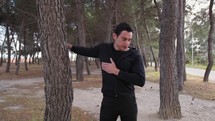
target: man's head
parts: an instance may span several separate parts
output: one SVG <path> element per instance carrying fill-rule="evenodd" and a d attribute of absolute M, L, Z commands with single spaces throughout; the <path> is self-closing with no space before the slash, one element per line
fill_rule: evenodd
<path fill-rule="evenodd" d="M 124 22 L 122 22 L 118 24 L 115 29 L 114 32 L 118 37 L 122 31 L 132 32 L 133 34 L 133 31 L 131 27 L 128 23 Z"/>
<path fill-rule="evenodd" d="M 119 51 L 127 51 L 129 50 L 129 46 L 131 42 L 133 34 L 133 31 L 130 25 L 124 22 L 123 22 L 119 24 L 118 24 L 115 29 L 113 34 L 114 44 L 114 48 Z"/>

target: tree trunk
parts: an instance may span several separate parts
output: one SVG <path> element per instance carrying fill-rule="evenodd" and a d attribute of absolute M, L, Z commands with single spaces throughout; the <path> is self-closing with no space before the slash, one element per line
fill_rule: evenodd
<path fill-rule="evenodd" d="M 88 57 L 83 58 L 85 59 L 86 68 L 88 76 L 89 75 L 91 75 L 91 72 L 89 66 L 90 65 Z"/>
<path fill-rule="evenodd" d="M 143 62 L 146 68 L 148 65 L 145 63 L 147 62 L 145 56 L 144 58 L 145 54 L 145 51 L 142 51 L 142 50 L 139 43 L 141 43 L 139 41 L 140 39 L 139 38 L 138 29 L 136 21 L 136 19 L 134 19 L 134 23 L 136 36 L 136 42 L 137 48 L 141 56 Z"/>
<path fill-rule="evenodd" d="M 76 81 L 84 81 L 84 73 L 83 75 L 84 69 L 84 57 L 80 55 L 77 55 L 76 60 Z"/>
<path fill-rule="evenodd" d="M 26 30 L 24 26 L 24 43 L 23 41 L 24 48 L 24 52 L 23 50 L 24 54 L 24 62 L 25 70 L 28 71 L 27 58 L 27 52 L 26 47 L 26 43 L 27 39 L 26 41 L 27 37 L 26 38 L 27 35 Z"/>
<path fill-rule="evenodd" d="M 160 51 L 159 55 L 160 57 L 160 104 L 159 113 L 161 118 L 164 119 L 175 118 L 179 119 L 182 117 L 181 112 L 181 107 L 179 101 L 179 97 L 177 79 L 177 72 L 176 59 L 175 44 L 177 29 L 177 10 L 178 2 L 176 1 L 168 0 L 164 0 L 163 3 L 163 9 L 161 26 L 160 43 L 159 47 Z"/>
<path fill-rule="evenodd" d="M 157 61 L 155 57 L 154 52 L 151 45 L 150 46 L 149 45 L 150 49 L 154 63 L 155 63 L 155 71 L 158 71 Z M 151 39 L 150 38 L 147 25 L 145 18 L 144 19 L 144 25 L 146 32 L 148 41 L 150 42 Z"/>
<path fill-rule="evenodd" d="M 39 23 L 40 36 L 41 44 L 41 48 L 43 60 L 44 77 L 45 85 L 45 91 L 46 105 L 45 110 L 44 121 L 71 121 L 71 110 L 73 98 L 73 90 L 71 78 L 71 66 L 69 60 L 69 56 L 67 48 L 65 44 L 64 44 L 67 39 L 66 34 L 64 10 L 64 0 L 37 0 L 38 7 Z"/>
<path fill-rule="evenodd" d="M 18 55 L 18 58 L 16 64 L 17 68 L 16 66 L 16 70 L 15 74 L 18 75 L 20 67 L 21 53 L 22 52 L 19 51 Z M 21 50 L 21 40 L 19 38 L 18 42 L 19 40 L 19 50 L 20 50 Z M 21 33 L 20 36 L 22 35 Z"/>
<path fill-rule="evenodd" d="M 18 50 L 20 51 L 17 51 L 17 57 L 18 55 L 16 62 L 16 69 L 15 74 L 18 75 L 20 67 L 21 53 L 20 49 L 21 51 L 21 39 L 24 34 L 24 29 L 25 23 L 24 25 L 24 20 L 22 20 L 22 23 L 20 28 L 20 32 L 19 33 L 21 34 L 19 34 L 17 42 L 19 42 L 19 45 Z"/>
<path fill-rule="evenodd" d="M 180 91 L 183 90 L 184 81 L 185 79 L 184 80 L 185 70 L 185 58 L 184 41 L 184 13 L 185 9 L 184 11 L 185 0 L 179 0 L 179 4 L 178 6 L 179 10 L 178 19 L 177 36 L 177 52 L 176 56 L 177 64 L 178 82 L 179 89 Z"/>
<path fill-rule="evenodd" d="M 7 42 L 6 40 L 7 44 L 8 54 L 7 61 L 6 72 L 10 72 L 11 56 L 11 41 L 9 33 L 11 33 L 9 31 L 9 27 L 7 24 L 6 29 L 6 34 Z"/>
<path fill-rule="evenodd" d="M 82 0 L 75 0 L 76 7 L 77 11 L 76 14 L 77 12 L 77 17 L 78 33 L 78 45 L 84 47 L 85 45 L 85 34 L 84 19 L 84 1 Z M 84 67 L 84 57 L 80 55 L 77 55 L 76 64 L 76 80 L 79 81 L 83 81 L 84 79 L 83 73 Z"/>
<path fill-rule="evenodd" d="M 0 62 L 0 66 L 4 65 L 3 64 L 3 60 L 4 48 L 4 44 L 6 40 L 6 38 L 5 38 L 2 44 L 1 49 L 1 53 Z"/>
<path fill-rule="evenodd" d="M 213 41 L 214 27 L 214 23 L 213 8 L 213 4 L 214 0 L 210 0 L 209 11 L 210 24 L 210 28 L 208 38 L 208 65 L 205 72 L 204 79 L 203 81 L 206 82 L 208 82 L 209 75 L 211 70 L 213 66 Z"/>
<path fill-rule="evenodd" d="M 100 69 L 100 62 L 98 58 L 95 58 L 95 63 L 98 69 L 99 67 Z"/>
<path fill-rule="evenodd" d="M 134 32 L 136 36 L 135 40 L 137 48 L 141 56 L 141 58 L 146 68 L 148 66 L 147 61 L 145 55 L 145 51 L 142 51 L 142 49 L 140 45 L 140 38 L 138 29 L 137 20 L 137 16 L 135 15 L 133 16 L 134 24 L 134 28 L 135 32 Z M 134 10 L 134 6 L 132 6 L 132 12 L 135 13 Z M 132 1 L 130 1 L 130 4 L 132 4 Z"/>
<path fill-rule="evenodd" d="M 108 6 L 107 13 L 107 17 L 108 15 L 106 22 L 107 22 L 106 25 L 107 25 L 106 28 L 105 43 L 109 43 L 111 39 L 112 27 L 112 20 L 114 16 L 116 1 L 118 0 L 109 0 L 105 1 L 107 2 L 107 8 Z"/>

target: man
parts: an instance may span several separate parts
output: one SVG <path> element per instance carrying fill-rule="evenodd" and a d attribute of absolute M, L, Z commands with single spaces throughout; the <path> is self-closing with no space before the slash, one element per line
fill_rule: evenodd
<path fill-rule="evenodd" d="M 105 43 L 100 44 L 94 47 L 90 48 L 79 47 L 68 44 L 68 48 L 72 51 L 80 55 L 98 58 L 100 59 L 102 71 L 102 83 L 103 81 L 102 88 L 103 98 L 101 106 L 100 115 L 100 121 L 116 121 L 119 115 L 122 121 L 137 121 L 137 107 L 134 89 L 134 85 L 140 86 L 144 86 L 145 82 L 145 73 L 143 64 L 140 56 L 136 49 L 128 47 L 132 41 L 133 31 L 129 24 L 123 22 L 118 24 L 113 34 L 114 42 L 109 44 Z"/>

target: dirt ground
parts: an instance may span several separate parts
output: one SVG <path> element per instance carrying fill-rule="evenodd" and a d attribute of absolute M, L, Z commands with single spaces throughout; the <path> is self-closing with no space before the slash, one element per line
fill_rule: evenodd
<path fill-rule="evenodd" d="M 148 80 L 143 88 L 136 87 L 136 95 L 138 106 L 138 121 L 163 121 L 159 117 L 158 113 L 159 107 L 159 85 L 156 83 L 148 82 Z M 194 98 L 188 95 L 180 94 L 180 99 L 181 109 L 183 117 L 179 120 L 175 119 L 170 119 L 166 121 L 214 121 L 215 117 L 215 102 L 211 101 Z M 37 98 L 39 100 L 44 100 L 44 91 L 42 87 L 43 83 L 43 78 L 28 78 L 30 79 L 10 80 L 11 81 L 5 80 L 0 80 L 0 93 L 4 95 L 15 97 L 20 96 L 20 97 L 25 96 L 29 96 L 33 98 Z M 90 87 L 84 89 L 78 88 L 74 88 L 74 97 L 73 106 L 78 107 L 93 115 L 95 118 L 99 119 L 99 112 L 101 104 L 102 96 L 100 87 Z M 15 110 L 25 108 L 21 105 L 17 105 L 13 104 L 8 106 L 0 111 L 9 110 Z M 5 96 L 0 96 L 0 105 L 6 101 Z M 79 85 L 77 84 L 81 82 L 74 82 L 74 85 Z"/>
<path fill-rule="evenodd" d="M 0 67 L 0 121 L 30 121 L 42 121 L 43 119 L 45 101 L 44 92 L 44 83 L 42 69 L 42 65 L 33 65 L 29 66 L 29 70 L 25 72 L 23 64 L 21 67 L 19 75 L 15 75 L 14 72 L 16 68 L 12 65 L 10 73 L 4 73 L 5 67 Z M 215 90 L 215 85 L 208 83 L 202 83 L 198 77 L 192 77 L 191 80 L 186 82 L 185 91 L 181 93 L 179 97 L 181 106 L 182 116 L 183 116 L 180 120 L 174 119 L 170 119 L 166 121 L 214 121 L 215 117 Z M 102 98 L 101 87 L 100 69 L 93 66 L 91 67 L 93 75 L 89 76 L 86 76 L 86 80 L 83 82 L 73 82 L 74 94 L 73 109 L 82 110 L 76 114 L 84 118 L 80 120 L 78 119 L 72 121 L 95 121 L 99 119 L 99 114 L 101 103 Z M 158 113 L 159 109 L 159 86 L 156 80 L 158 72 L 150 71 L 153 69 L 147 69 L 147 77 L 150 77 L 151 82 L 147 81 L 144 88 L 136 87 L 136 95 L 138 106 L 138 121 L 162 121 L 159 117 Z M 74 63 L 72 69 L 74 70 Z M 93 115 L 96 119 L 92 118 Z M 202 99 L 196 98 L 198 97 Z"/>

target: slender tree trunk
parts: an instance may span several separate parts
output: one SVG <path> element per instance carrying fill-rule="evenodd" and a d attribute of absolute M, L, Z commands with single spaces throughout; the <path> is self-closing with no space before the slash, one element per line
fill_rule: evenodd
<path fill-rule="evenodd" d="M 91 72 L 89 66 L 90 65 L 89 62 L 88 57 L 83 58 L 85 59 L 86 66 L 87 74 L 90 75 L 91 75 Z"/>
<path fill-rule="evenodd" d="M 150 44 L 149 48 L 150 46 L 150 49 L 154 63 L 155 63 L 155 71 L 158 71 L 157 60 L 156 60 L 154 52 L 152 46 Z M 144 19 L 144 26 L 147 34 L 147 38 L 150 43 L 151 38 L 150 40 L 150 38 L 148 30 L 147 25 L 145 18 Z"/>
<path fill-rule="evenodd" d="M 139 40 L 141 40 L 139 38 L 138 29 L 136 21 L 136 19 L 134 19 L 135 23 L 134 21 L 135 25 L 134 23 L 135 27 L 136 38 L 136 42 L 137 48 L 141 56 L 143 62 L 146 68 L 148 66 L 146 62 L 147 62 L 145 56 L 144 58 L 145 54 L 145 51 L 141 51 L 143 50 L 141 49 Z"/>
<path fill-rule="evenodd" d="M 85 45 L 85 34 L 84 19 L 84 0 L 75 0 L 76 7 L 77 13 L 76 11 L 77 15 L 77 19 L 78 31 L 78 45 L 84 47 Z M 83 81 L 84 79 L 83 71 L 84 69 L 84 57 L 80 55 L 77 55 L 76 64 L 76 80 L 79 81 Z"/>
<path fill-rule="evenodd" d="M 72 114 L 71 110 L 73 98 L 73 92 L 71 76 L 71 68 L 70 66 L 68 50 L 65 44 L 64 44 L 67 39 L 66 34 L 64 10 L 64 0 L 37 0 L 38 7 L 39 23 L 40 36 L 41 44 L 41 48 L 43 59 L 44 80 L 45 82 L 45 95 L 46 103 L 45 110 L 44 121 L 71 121 L 71 114 Z"/>
<path fill-rule="evenodd" d="M 111 39 L 112 27 L 112 20 L 114 16 L 116 1 L 118 0 L 107 0 L 107 4 L 108 8 L 107 13 L 108 18 L 107 16 L 107 21 L 106 26 L 107 24 L 106 29 L 106 33 L 105 42 L 108 43 L 109 43 Z"/>
<path fill-rule="evenodd" d="M 16 64 L 16 69 L 15 74 L 18 75 L 20 68 L 21 52 L 21 38 L 23 37 L 24 33 L 24 29 L 25 23 L 24 25 L 24 20 L 22 20 L 21 29 L 20 27 L 20 32 L 19 33 L 21 34 L 19 34 L 17 42 L 19 42 L 19 45 L 18 50 L 20 51 L 17 51 L 17 57 L 18 55 L 17 59 Z"/>
<path fill-rule="evenodd" d="M 9 32 L 10 34 L 9 30 L 9 26 L 7 24 L 6 29 L 6 34 L 5 34 L 7 39 L 6 43 L 7 42 L 8 56 L 7 61 L 6 72 L 10 72 L 11 58 L 11 41 L 10 36 Z"/>
<path fill-rule="evenodd" d="M 1 53 L 0 62 L 0 66 L 4 65 L 3 64 L 3 60 L 4 50 L 4 44 L 6 40 L 6 36 L 2 44 L 1 49 Z"/>
<path fill-rule="evenodd" d="M 26 44 L 27 39 L 26 41 L 27 38 L 27 35 L 25 27 L 24 28 L 24 43 L 23 41 L 24 48 L 24 52 L 23 50 L 24 54 L 24 60 L 25 70 L 28 71 L 27 59 L 27 55 Z"/>
<path fill-rule="evenodd" d="M 18 53 L 17 47 L 17 43 L 20 41 L 18 40 L 17 39 L 14 45 L 15 53 L 14 57 L 15 59 L 15 65 L 17 65 Z"/>
<path fill-rule="evenodd" d="M 145 51 L 142 51 L 142 49 L 140 45 L 140 38 L 138 29 L 137 20 L 138 17 L 135 15 L 133 16 L 134 24 L 134 28 L 135 32 L 134 32 L 136 36 L 135 40 L 137 48 L 141 56 L 141 58 L 146 68 L 148 66 L 147 61 L 145 55 Z M 134 10 L 133 4 L 132 6 L 132 12 L 135 13 Z M 132 4 L 132 1 L 130 1 L 130 4 Z"/>
<path fill-rule="evenodd" d="M 148 29 L 146 20 L 145 15 L 145 11 L 144 0 L 141 1 L 141 6 L 143 17 L 144 27 L 147 35 L 147 39 L 149 43 L 151 40 L 149 33 L 149 30 Z M 152 46 L 151 45 L 149 46 L 152 56 L 153 60 L 155 64 L 155 71 L 158 71 L 157 60 L 156 60 L 154 52 Z"/>
<path fill-rule="evenodd" d="M 163 9 L 161 27 L 160 39 L 160 43 L 159 47 L 160 51 L 159 55 L 160 57 L 160 104 L 159 113 L 161 118 L 164 119 L 174 118 L 179 119 L 182 117 L 181 111 L 181 107 L 179 101 L 179 97 L 178 88 L 176 59 L 175 44 L 176 37 L 177 31 L 177 16 L 178 8 L 177 10 L 178 2 L 179 1 L 165 0 L 163 2 Z"/>
<path fill-rule="evenodd" d="M 180 91 L 183 90 L 184 81 L 185 79 L 184 80 L 185 70 L 184 72 L 185 68 L 185 58 L 184 41 L 184 10 L 185 12 L 184 8 L 184 4 L 185 6 L 184 0 L 179 0 L 179 4 L 178 6 L 179 10 L 178 19 L 177 36 L 177 52 L 176 56 L 177 64 L 178 82 L 179 89 Z"/>
<path fill-rule="evenodd" d="M 213 66 L 213 41 L 214 27 L 214 23 L 213 8 L 214 0 L 210 0 L 209 11 L 210 24 L 210 28 L 208 38 L 208 65 L 205 72 L 204 79 L 203 81 L 206 82 L 208 82 L 209 75 L 211 70 Z"/>
<path fill-rule="evenodd" d="M 18 58 L 16 63 L 17 63 L 15 74 L 18 75 L 20 68 L 20 64 L 21 56 L 21 52 L 19 51 L 18 54 Z M 21 49 L 21 43 L 20 39 L 18 40 L 19 42 L 19 49 L 20 51 Z M 19 35 L 21 36 L 22 34 Z M 22 37 L 19 37 L 19 39 L 20 38 Z"/>
<path fill-rule="evenodd" d="M 100 62 L 98 58 L 95 58 L 95 63 L 98 69 L 99 67 L 100 69 Z"/>

